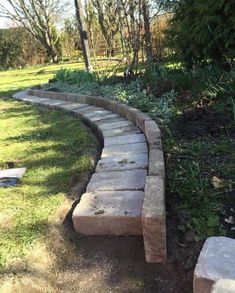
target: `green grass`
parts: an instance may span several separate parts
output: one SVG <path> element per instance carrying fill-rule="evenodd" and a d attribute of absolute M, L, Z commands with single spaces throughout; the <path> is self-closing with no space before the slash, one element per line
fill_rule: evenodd
<path fill-rule="evenodd" d="M 70 63 L 66 64 L 49 65 L 31 68 L 0 71 L 0 96 L 10 96 L 17 91 L 25 89 L 38 84 L 47 83 L 49 79 L 53 78 L 57 71 L 62 68 L 73 69 L 84 69 L 84 62 L 78 63 Z M 115 66 L 117 65 L 117 61 L 98 61 L 98 66 L 94 69 L 98 72 L 112 71 Z"/>
<path fill-rule="evenodd" d="M 27 167 L 27 171 L 21 182 L 17 187 L 7 188 L 1 188 L 0 205 L 0 270 L 6 268 L 7 264 L 17 258 L 22 258 L 38 238 L 46 236 L 46 232 L 48 228 L 48 218 L 61 204 L 65 199 L 66 194 L 76 181 L 78 183 L 82 175 L 86 171 L 92 168 L 92 157 L 91 153 L 97 145 L 94 138 L 77 119 L 66 114 L 61 111 L 54 111 L 29 105 L 24 103 L 5 99 L 0 100 L 0 169 L 6 168 L 6 162 L 10 161 L 15 163 L 15 167 Z"/>

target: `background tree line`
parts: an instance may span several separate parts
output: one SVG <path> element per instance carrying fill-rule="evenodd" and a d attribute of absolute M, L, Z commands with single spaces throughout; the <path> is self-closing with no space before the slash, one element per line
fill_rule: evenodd
<path fill-rule="evenodd" d="M 70 4 L 63 0 L 5 0 L 8 5 L 0 4 L 0 15 L 9 18 L 16 27 L 2 30 L 0 32 L 0 67 L 10 67 L 32 65 L 36 63 L 51 62 L 55 63 L 61 60 L 75 60 L 85 58 L 87 68 L 92 66 L 92 62 L 100 57 L 117 58 L 123 62 L 127 63 L 130 69 L 137 65 L 140 61 L 149 63 L 153 61 L 176 60 L 182 61 L 191 66 L 196 63 L 202 64 L 213 61 L 220 63 L 233 60 L 235 51 L 235 20 L 233 13 L 235 6 L 235 1 L 217 0 L 199 1 L 187 0 L 85 0 L 75 0 L 73 4 L 74 17 L 66 18 L 67 11 Z"/>

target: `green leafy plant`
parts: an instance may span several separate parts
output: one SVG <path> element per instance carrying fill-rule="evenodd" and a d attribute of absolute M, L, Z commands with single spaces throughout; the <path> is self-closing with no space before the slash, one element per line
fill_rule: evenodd
<path fill-rule="evenodd" d="M 61 82 L 65 82 L 69 84 L 76 85 L 80 85 L 95 82 L 97 79 L 97 77 L 95 73 L 87 72 L 89 71 L 80 70 L 62 69 L 60 69 L 56 74 L 55 78 L 56 80 Z"/>

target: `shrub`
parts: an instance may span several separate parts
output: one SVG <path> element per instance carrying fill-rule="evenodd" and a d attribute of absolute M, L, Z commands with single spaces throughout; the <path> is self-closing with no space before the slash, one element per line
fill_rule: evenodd
<path fill-rule="evenodd" d="M 57 81 L 63 82 L 74 85 L 80 85 L 95 82 L 96 80 L 96 75 L 93 73 L 87 71 L 81 70 L 62 69 L 60 69 L 57 73 L 55 77 Z"/>
<path fill-rule="evenodd" d="M 171 24 L 171 30 L 167 33 L 170 38 L 169 45 L 174 49 L 181 60 L 185 61 L 187 65 L 191 66 L 195 63 L 207 63 L 209 59 L 220 63 L 233 58 L 235 53 L 235 26 L 234 15 L 235 5 L 234 1 L 220 0 L 200 0 L 196 1 L 192 0 L 182 0 L 180 1 L 173 1 L 174 8 L 173 6 L 174 15 Z"/>

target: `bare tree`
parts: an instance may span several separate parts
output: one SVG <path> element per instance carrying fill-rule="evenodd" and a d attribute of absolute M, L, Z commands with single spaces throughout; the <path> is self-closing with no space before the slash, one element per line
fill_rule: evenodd
<path fill-rule="evenodd" d="M 128 69 L 128 72 L 132 70 L 133 66 L 138 64 L 139 51 L 143 43 L 143 31 L 142 10 L 142 4 L 141 0 L 131 0 L 127 1 L 121 0 L 122 13 L 119 17 L 123 22 L 123 26 L 126 31 L 125 33 L 128 44 L 128 47 L 130 47 L 132 51 L 132 60 Z"/>
<path fill-rule="evenodd" d="M 119 26 L 118 11 L 119 7 L 118 2 L 120 1 L 110 0 L 91 0 L 92 4 L 96 8 L 96 12 L 98 17 L 98 21 L 102 32 L 102 34 L 107 44 L 107 55 L 108 57 L 113 56 L 114 52 L 113 53 L 114 45 L 114 38 L 117 33 L 119 30 Z"/>
<path fill-rule="evenodd" d="M 147 60 L 148 63 L 151 63 L 153 59 L 152 44 L 151 32 L 150 27 L 150 5 L 148 0 L 142 0 L 142 8 L 143 16 L 144 28 L 145 32 L 144 34 L 145 48 Z"/>
<path fill-rule="evenodd" d="M 56 24 L 60 15 L 62 12 L 62 8 L 61 4 L 59 0 L 5 0 L 6 5 L 0 3 L 0 16 L 6 17 L 10 19 L 18 26 L 24 27 L 35 39 L 39 41 L 46 51 L 47 55 L 52 61 L 54 63 L 58 62 L 58 58 L 57 45 L 59 40 L 59 36 L 56 30 Z"/>
<path fill-rule="evenodd" d="M 83 54 L 85 65 L 87 71 L 92 71 L 92 66 L 90 56 L 90 51 L 89 47 L 87 30 L 86 25 L 86 21 L 85 23 L 82 7 L 81 0 L 74 0 L 76 12 L 76 17 L 78 22 L 80 35 L 81 42 L 82 46 Z"/>

